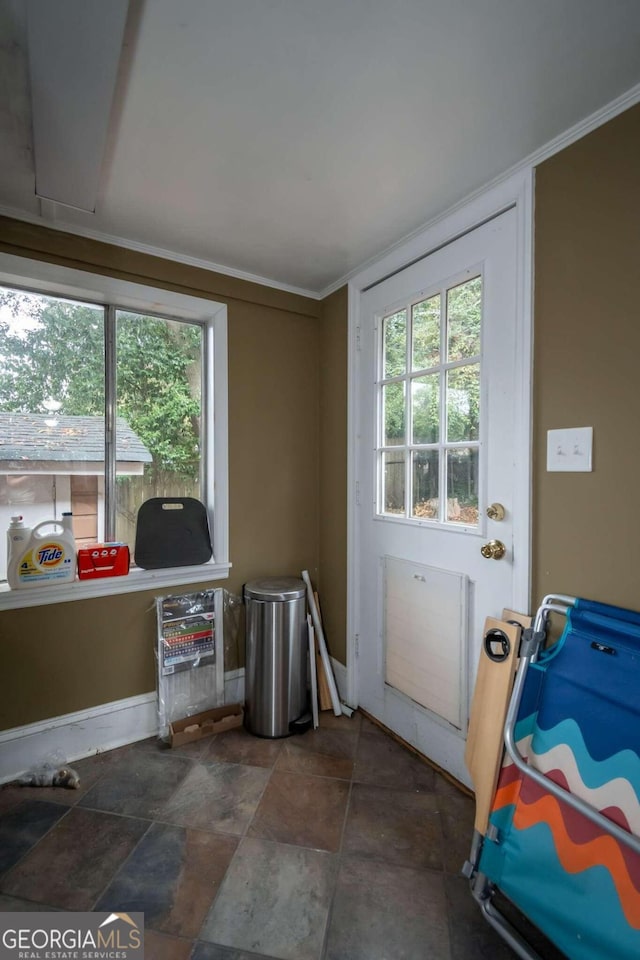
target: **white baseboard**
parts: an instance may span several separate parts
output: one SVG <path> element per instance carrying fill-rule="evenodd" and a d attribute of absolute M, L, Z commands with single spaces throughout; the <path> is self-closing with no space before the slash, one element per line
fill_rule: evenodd
<path fill-rule="evenodd" d="M 101 705 L 84 710 L 5 731 L 0 734 L 0 782 L 5 782 L 44 762 L 73 762 L 95 753 L 105 751 L 152 736 L 157 730 L 156 694 L 153 692 Z"/>
<path fill-rule="evenodd" d="M 96 753 L 106 751 L 153 736 L 157 731 L 156 692 L 140 695 L 100 705 L 80 711 L 0 732 L 0 784 L 13 779 L 42 762 L 73 762 Z M 244 701 L 244 668 L 225 673 L 225 704 Z"/>

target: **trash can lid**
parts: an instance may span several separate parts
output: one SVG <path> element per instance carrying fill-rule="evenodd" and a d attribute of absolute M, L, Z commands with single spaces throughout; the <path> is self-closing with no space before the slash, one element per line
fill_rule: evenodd
<path fill-rule="evenodd" d="M 245 585 L 245 595 L 251 598 L 270 601 L 279 600 L 284 601 L 305 597 L 306 589 L 304 580 L 293 577 L 271 577 L 253 580 Z"/>

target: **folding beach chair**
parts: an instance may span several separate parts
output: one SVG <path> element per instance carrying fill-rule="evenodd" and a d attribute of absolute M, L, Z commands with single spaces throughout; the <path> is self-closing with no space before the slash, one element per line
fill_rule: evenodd
<path fill-rule="evenodd" d="M 476 825 L 470 857 L 464 868 L 474 896 L 488 921 L 524 960 L 540 958 L 491 901 L 500 890 L 571 960 L 638 960 L 640 956 L 640 613 L 564 596 L 547 596 L 537 612 L 533 626 L 523 631 L 516 673 L 504 727 L 504 757 L 485 832 Z M 566 616 L 565 630 L 557 643 L 545 649 L 550 613 Z"/>

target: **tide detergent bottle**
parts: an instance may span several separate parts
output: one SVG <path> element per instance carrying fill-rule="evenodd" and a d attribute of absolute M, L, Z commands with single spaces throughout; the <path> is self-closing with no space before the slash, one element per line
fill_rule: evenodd
<path fill-rule="evenodd" d="M 72 529 L 72 513 L 62 513 L 62 521 L 50 520 L 41 522 L 32 528 L 25 527 L 20 516 L 12 517 L 10 526 L 7 533 L 7 579 L 11 589 L 19 589 L 74 580 L 76 569 L 76 547 Z"/>

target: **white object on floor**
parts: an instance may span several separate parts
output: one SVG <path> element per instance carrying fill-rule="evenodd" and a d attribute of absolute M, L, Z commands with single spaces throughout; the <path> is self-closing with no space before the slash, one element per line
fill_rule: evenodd
<path fill-rule="evenodd" d="M 308 603 L 317 637 L 318 637 L 318 644 L 329 688 L 334 713 L 337 717 L 342 715 L 339 697 L 335 681 L 321 623 L 319 618 L 309 574 L 307 570 L 302 570 L 302 577 L 306 585 Z"/>

